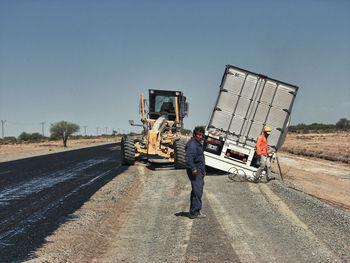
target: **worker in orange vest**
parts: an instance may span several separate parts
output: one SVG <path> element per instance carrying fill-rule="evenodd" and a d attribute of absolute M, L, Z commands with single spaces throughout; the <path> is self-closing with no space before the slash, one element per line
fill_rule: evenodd
<path fill-rule="evenodd" d="M 259 180 L 261 177 L 262 173 L 266 168 L 266 178 L 262 178 L 262 182 L 268 182 L 271 177 L 271 165 L 269 155 L 273 153 L 273 151 L 269 151 L 268 147 L 268 143 L 267 139 L 271 133 L 271 129 L 269 126 L 265 126 L 263 134 L 261 134 L 258 138 L 256 146 L 256 150 L 258 157 L 259 155 L 260 162 L 260 166 L 257 171 L 255 176 L 255 180 Z"/>

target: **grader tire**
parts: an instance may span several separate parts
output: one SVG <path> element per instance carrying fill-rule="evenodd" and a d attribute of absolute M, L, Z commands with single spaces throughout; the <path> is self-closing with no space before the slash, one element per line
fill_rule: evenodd
<path fill-rule="evenodd" d="M 186 140 L 179 140 L 175 142 L 174 149 L 174 165 L 175 169 L 185 169 L 186 167 L 185 152 Z"/>
<path fill-rule="evenodd" d="M 133 165 L 135 162 L 135 149 L 134 139 L 130 137 L 126 137 L 122 139 L 121 145 L 121 149 L 122 163 L 126 165 Z"/>

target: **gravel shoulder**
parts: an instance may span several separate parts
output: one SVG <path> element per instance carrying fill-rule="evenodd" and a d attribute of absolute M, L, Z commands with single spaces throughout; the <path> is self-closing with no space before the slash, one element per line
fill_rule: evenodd
<path fill-rule="evenodd" d="M 295 189 L 301 191 L 342 209 L 350 210 L 350 165 L 339 162 L 328 161 L 315 158 L 308 158 L 285 153 L 279 153 L 279 157 L 282 173 L 285 178 L 294 185 Z M 278 171 L 276 161 L 273 166 L 274 171 Z"/>
<path fill-rule="evenodd" d="M 162 169 L 151 169 L 144 164 L 138 162 L 95 193 L 83 207 L 74 213 L 71 221 L 63 225 L 52 235 L 47 237 L 45 245 L 33 254 L 34 258 L 27 262 L 345 262 L 350 260 L 350 216 L 348 212 L 336 208 L 294 189 L 290 183 L 283 184 L 278 180 L 263 184 L 256 184 L 245 182 L 232 182 L 226 175 L 210 174 L 206 178 L 203 200 L 203 212 L 208 216 L 204 219 L 190 220 L 188 216 L 190 185 L 184 170 Z"/>
<path fill-rule="evenodd" d="M 333 207 L 323 204 L 316 199 L 282 185 L 280 181 L 273 181 L 267 184 L 261 184 L 229 182 L 226 177 L 209 177 L 206 186 L 206 196 L 222 228 L 241 262 L 340 262 L 349 260 L 350 235 L 349 213 L 341 211 Z M 325 214 L 324 210 L 330 212 Z M 315 208 L 310 211 L 310 207 Z M 336 219 L 337 224 L 333 224 Z"/>

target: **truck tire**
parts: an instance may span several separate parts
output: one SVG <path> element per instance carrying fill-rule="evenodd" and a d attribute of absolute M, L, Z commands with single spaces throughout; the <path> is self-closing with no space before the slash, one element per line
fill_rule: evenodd
<path fill-rule="evenodd" d="M 179 141 L 175 141 L 174 150 L 174 165 L 175 169 L 185 169 L 186 167 L 185 152 L 185 148 L 187 141 L 185 140 L 177 140 Z"/>
<path fill-rule="evenodd" d="M 123 137 L 121 143 L 121 153 L 122 163 L 126 165 L 133 165 L 135 162 L 135 149 L 134 139 L 131 137 Z"/>

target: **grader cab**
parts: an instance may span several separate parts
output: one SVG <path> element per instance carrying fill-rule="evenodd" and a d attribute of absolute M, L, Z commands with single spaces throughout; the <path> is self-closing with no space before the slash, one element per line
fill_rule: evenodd
<path fill-rule="evenodd" d="M 145 107 L 147 103 L 142 94 L 141 97 L 141 112 L 142 116 L 141 120 L 142 124 L 137 126 L 143 126 L 144 132 L 142 137 L 135 138 L 130 136 L 123 137 L 121 143 L 121 156 L 123 164 L 132 165 L 139 157 L 154 158 L 162 158 L 174 163 L 175 168 L 180 169 L 186 167 L 185 158 L 185 148 L 186 140 L 181 139 L 181 131 L 183 128 L 183 118 L 188 114 L 188 104 L 185 97 L 182 92 L 178 91 L 156 90 L 149 90 L 148 110 L 146 111 Z M 133 120 L 129 123 L 134 126 Z"/>

